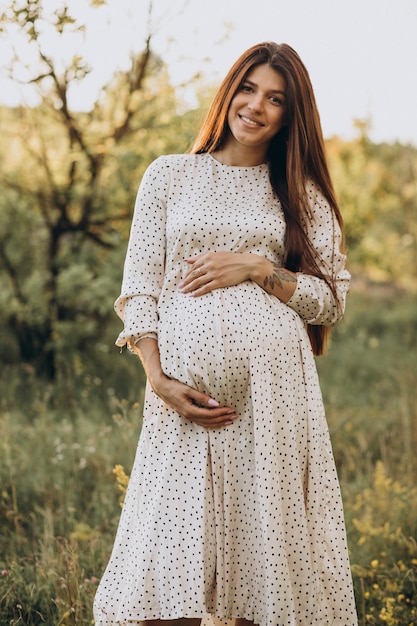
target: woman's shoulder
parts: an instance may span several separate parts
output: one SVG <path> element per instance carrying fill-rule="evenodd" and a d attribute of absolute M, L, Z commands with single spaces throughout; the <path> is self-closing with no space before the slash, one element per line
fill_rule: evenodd
<path fill-rule="evenodd" d="M 202 175 L 202 167 L 205 167 L 203 162 L 207 157 L 202 154 L 165 154 L 158 157 L 148 165 L 142 177 L 141 186 L 145 188 L 150 186 L 152 189 L 156 186 L 165 192 L 173 185 L 182 185 L 183 181 L 193 179 Z"/>
<path fill-rule="evenodd" d="M 157 170 L 166 169 L 183 171 L 184 167 L 191 166 L 191 167 L 205 158 L 205 155 L 199 154 L 179 153 L 177 154 L 167 154 L 161 155 L 154 160 L 149 166 L 150 169 Z"/>

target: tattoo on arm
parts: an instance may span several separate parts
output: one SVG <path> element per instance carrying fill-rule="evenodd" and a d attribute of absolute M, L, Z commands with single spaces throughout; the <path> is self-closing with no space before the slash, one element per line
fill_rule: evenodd
<path fill-rule="evenodd" d="M 265 277 L 264 282 L 264 286 L 268 287 L 272 290 L 277 286 L 281 289 L 285 288 L 284 287 L 283 283 L 286 282 L 292 283 L 297 282 L 296 278 L 286 270 L 274 263 L 274 268 L 272 274 Z"/>

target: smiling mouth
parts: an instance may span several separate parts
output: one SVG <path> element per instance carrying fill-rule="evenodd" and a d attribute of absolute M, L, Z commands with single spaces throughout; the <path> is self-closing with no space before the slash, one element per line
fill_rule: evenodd
<path fill-rule="evenodd" d="M 240 118 L 244 123 L 253 127 L 261 127 L 264 125 L 259 122 L 257 122 L 246 117 L 247 116 L 239 115 Z"/>

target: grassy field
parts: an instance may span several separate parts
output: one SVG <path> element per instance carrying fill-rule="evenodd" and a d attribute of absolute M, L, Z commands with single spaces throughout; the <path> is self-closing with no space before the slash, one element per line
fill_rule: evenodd
<path fill-rule="evenodd" d="M 98 580 L 108 557 L 117 525 L 126 471 L 130 470 L 140 428 L 143 376 L 130 354 L 119 356 L 115 348 L 114 367 L 124 364 L 123 384 L 117 384 L 117 376 L 92 374 L 81 370 L 52 386 L 36 380 L 30 368 L 3 367 L 0 389 L 0 625 L 13 625 L 84 626 L 92 624 L 91 604 Z M 329 354 L 318 361 L 328 419 L 342 487 L 360 625 L 417 626 L 417 404 L 415 400 L 417 380 L 417 298 L 387 291 L 371 295 L 357 291 L 351 294 L 346 319 L 335 331 Z"/>

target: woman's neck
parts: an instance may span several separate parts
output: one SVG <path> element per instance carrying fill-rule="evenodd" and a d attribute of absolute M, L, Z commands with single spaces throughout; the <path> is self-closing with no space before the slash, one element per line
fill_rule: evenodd
<path fill-rule="evenodd" d="M 266 162 L 266 154 L 264 149 L 258 150 L 252 148 L 245 150 L 244 147 L 238 147 L 226 145 L 212 153 L 212 156 L 222 164 L 231 166 L 250 167 L 260 165 Z"/>

